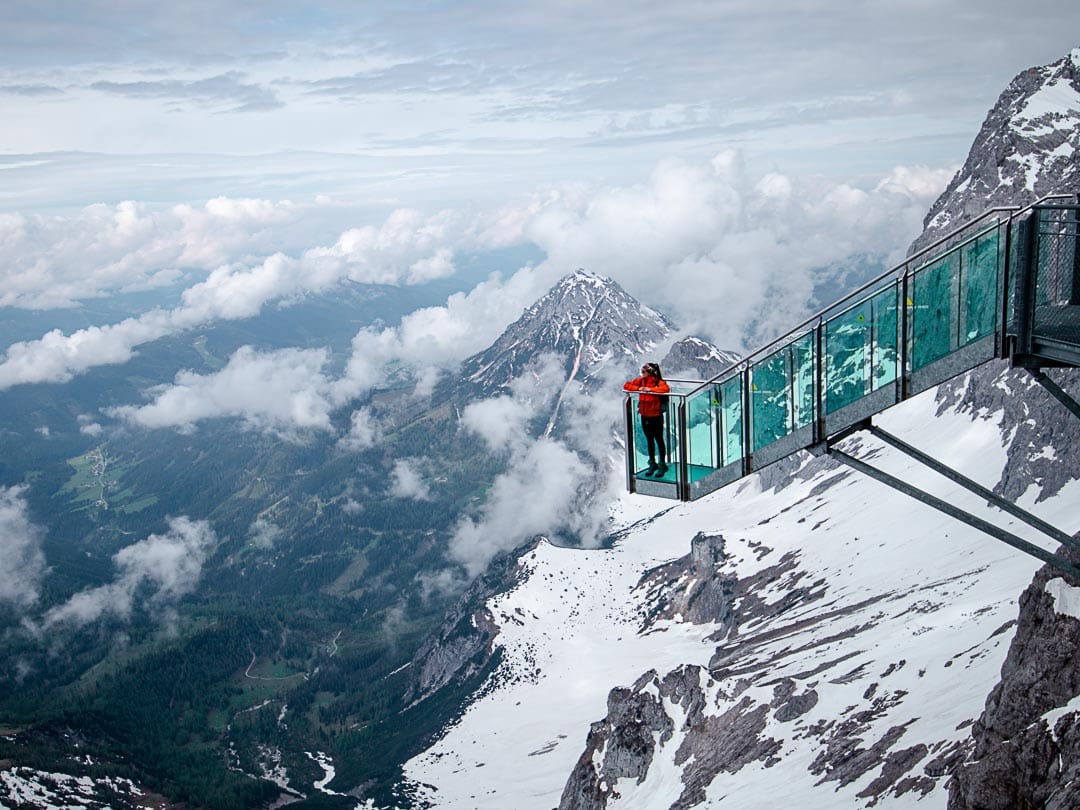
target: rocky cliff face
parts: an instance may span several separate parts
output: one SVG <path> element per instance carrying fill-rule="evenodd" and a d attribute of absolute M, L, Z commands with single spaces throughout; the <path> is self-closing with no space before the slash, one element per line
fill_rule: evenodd
<path fill-rule="evenodd" d="M 1047 566 L 1040 570 L 1020 600 L 1020 613 L 1016 634 L 1002 670 L 1002 680 L 988 698 L 985 710 L 973 728 L 973 751 L 950 783 L 949 810 L 1011 810 L 1015 808 L 1044 808 L 1048 810 L 1069 810 L 1080 807 L 1080 583 Z M 1080 553 L 1065 549 L 1062 555 L 1080 562 Z"/>
<path fill-rule="evenodd" d="M 1029 68 L 1015 77 L 989 112 L 963 166 L 927 214 L 923 233 L 910 248 L 912 254 L 992 207 L 1028 204 L 1044 196 L 1059 193 L 1076 194 L 1080 188 L 1080 47 L 1048 66 Z"/>

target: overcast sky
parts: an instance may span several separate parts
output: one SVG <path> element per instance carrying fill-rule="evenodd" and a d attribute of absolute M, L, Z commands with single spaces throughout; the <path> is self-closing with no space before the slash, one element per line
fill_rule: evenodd
<path fill-rule="evenodd" d="M 481 2 L 185 2 L 5 0 L 0 18 L 0 211 L 131 200 L 199 202 L 217 196 L 336 200 L 363 207 L 490 201 L 549 182 L 633 183 L 664 157 L 702 161 L 727 148 L 739 148 L 751 170 L 850 177 L 881 175 L 897 165 L 941 167 L 961 162 L 984 115 L 1009 80 L 1023 68 L 1055 61 L 1079 43 L 1080 5 L 1070 0 L 1044 0 L 1033 10 L 1010 0 L 933 0 L 846 2 L 815 0 L 737 0 Z"/>
<path fill-rule="evenodd" d="M 0 363 L 0 387 L 67 380 L 107 363 L 125 363 L 141 344 L 224 320 L 248 318 L 279 302 L 330 291 L 343 280 L 410 285 L 455 276 L 464 257 L 522 248 L 543 259 L 526 266 L 497 267 L 501 275 L 384 331 L 360 331 L 346 377 L 329 380 L 319 346 L 268 356 L 260 346 L 239 354 L 213 379 L 181 372 L 152 409 L 117 409 L 115 415 L 146 424 L 190 423 L 220 412 L 243 416 L 270 429 L 327 429 L 329 413 L 358 394 L 357 381 L 378 373 L 380 361 L 441 368 L 483 348 L 559 277 L 579 267 L 615 278 L 632 294 L 727 348 L 744 348 L 800 320 L 822 268 L 899 261 L 932 202 L 960 165 L 987 111 L 1018 71 L 1060 59 L 1080 44 L 1080 3 L 1044 0 L 1035 13 L 1010 0 L 824 2 L 743 0 L 647 2 L 269 2 L 259 3 L 5 0 L 0 11 L 0 309 L 65 310 L 122 292 L 170 289 L 161 307 L 71 333 L 44 328 L 38 339 L 8 339 Z M 233 400 L 229 381 L 256 377 L 295 397 L 290 420 Z"/>

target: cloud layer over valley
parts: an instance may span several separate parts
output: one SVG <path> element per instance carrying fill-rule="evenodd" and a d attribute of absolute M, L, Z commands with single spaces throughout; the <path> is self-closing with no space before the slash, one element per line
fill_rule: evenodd
<path fill-rule="evenodd" d="M 751 177 L 734 151 L 699 165 L 670 160 L 658 164 L 644 181 L 630 186 L 549 188 L 489 210 L 422 212 L 400 209 L 379 223 L 348 228 L 332 245 L 308 247 L 295 256 L 277 252 L 252 260 L 251 254 L 268 219 L 302 215 L 282 203 L 216 200 L 213 211 L 236 213 L 228 228 L 204 213 L 198 219 L 205 229 L 223 234 L 217 242 L 194 237 L 189 217 L 138 215 L 136 206 L 121 205 L 107 218 L 98 209 L 50 222 L 51 246 L 39 251 L 30 237 L 6 239 L 10 268 L 42 267 L 42 273 L 13 270 L 20 284 L 9 304 L 69 306 L 76 296 L 91 298 L 174 277 L 183 256 L 202 267 L 205 277 L 184 289 L 178 305 L 63 334 L 60 330 L 7 346 L 0 367 L 0 390 L 25 383 L 63 382 L 100 365 L 126 362 L 141 344 L 215 322 L 251 318 L 271 304 L 288 304 L 306 295 L 331 294 L 342 281 L 408 285 L 455 273 L 455 257 L 464 252 L 535 244 L 547 257 L 536 267 L 513 268 L 447 300 L 446 306 L 418 310 L 394 326 L 361 329 L 354 341 L 353 361 L 335 395 L 343 398 L 362 390 L 364 377 L 377 378 L 387 362 L 444 369 L 486 346 L 557 278 L 579 266 L 613 278 L 638 298 L 663 309 L 687 329 L 704 332 L 725 346 L 738 347 L 779 331 L 805 312 L 821 269 L 865 257 L 883 264 L 900 259 L 924 212 L 951 175 L 948 170 L 898 169 L 865 189 L 815 178 Z M 79 277 L 74 250 L 62 248 L 103 218 L 112 228 L 83 262 L 90 271 Z M 218 374 L 231 375 L 252 358 L 244 355 Z M 190 388 L 196 381 L 189 373 L 175 383 Z M 317 418 L 299 408 L 296 422 Z M 216 407 L 210 402 L 201 418 L 208 418 Z M 212 380 L 202 380 L 205 391 L 216 388 Z M 156 257 L 168 257 L 170 265 L 158 266 Z"/>

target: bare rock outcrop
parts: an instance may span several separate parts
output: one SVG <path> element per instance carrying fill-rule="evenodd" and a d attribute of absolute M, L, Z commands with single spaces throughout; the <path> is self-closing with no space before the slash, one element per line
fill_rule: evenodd
<path fill-rule="evenodd" d="M 973 727 L 974 750 L 950 783 L 949 810 L 1010 810 L 1019 807 L 1065 810 L 1080 807 L 1080 677 L 1080 618 L 1061 611 L 1057 602 L 1080 601 L 1080 582 L 1071 581 L 1055 569 L 1044 566 L 1021 597 L 1019 623 L 1002 671 L 1001 681 L 989 695 L 983 714 Z M 1066 550 L 1061 555 L 1077 561 L 1080 554 Z"/>

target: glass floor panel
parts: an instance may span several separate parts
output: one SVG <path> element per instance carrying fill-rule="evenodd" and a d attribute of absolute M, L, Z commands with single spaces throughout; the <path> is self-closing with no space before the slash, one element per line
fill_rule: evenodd
<path fill-rule="evenodd" d="M 667 472 L 662 476 L 654 476 L 646 475 L 647 467 L 639 470 L 635 473 L 635 478 L 643 480 L 662 481 L 668 483 L 677 483 L 677 469 L 675 465 L 669 465 Z M 696 465 L 688 465 L 688 470 L 691 483 L 702 479 L 717 471 L 712 467 Z"/>

